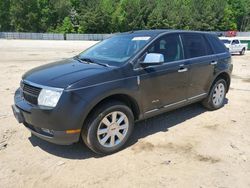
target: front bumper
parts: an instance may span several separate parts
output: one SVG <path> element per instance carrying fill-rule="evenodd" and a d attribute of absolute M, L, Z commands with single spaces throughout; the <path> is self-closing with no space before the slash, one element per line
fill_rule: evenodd
<path fill-rule="evenodd" d="M 69 145 L 79 141 L 80 135 L 80 131 L 72 134 L 67 133 L 67 130 L 80 130 L 79 126 L 74 124 L 68 125 L 63 113 L 61 116 L 61 119 L 57 121 L 58 115 L 59 112 L 51 112 L 54 110 L 48 109 L 40 109 L 33 105 L 26 102 L 22 97 L 20 90 L 17 90 L 15 94 L 15 103 L 12 107 L 13 113 L 18 122 L 23 124 L 32 134 L 40 138 L 49 142 L 61 145 Z M 59 125 L 63 120 L 68 126 L 67 128 L 65 124 Z"/>

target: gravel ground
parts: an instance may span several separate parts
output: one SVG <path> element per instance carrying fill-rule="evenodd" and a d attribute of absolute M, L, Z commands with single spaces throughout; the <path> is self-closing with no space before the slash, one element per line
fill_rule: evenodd
<path fill-rule="evenodd" d="M 59 146 L 48 143 L 32 136 L 22 125 L 17 123 L 12 114 L 11 107 L 13 103 L 13 95 L 19 84 L 21 76 L 29 69 L 44 64 L 73 56 L 95 43 L 83 41 L 40 41 L 18 40 L 0 40 L 0 128 L 0 184 L 2 188 L 13 187 L 123 187 L 188 187 L 197 188 L 206 187 L 241 188 L 250 187 L 250 66 L 250 55 L 249 51 L 245 56 L 233 55 L 234 68 L 231 87 L 224 107 L 216 111 L 208 111 L 198 104 L 194 104 L 175 111 L 158 116 L 143 122 L 137 123 L 132 138 L 125 150 L 109 156 L 99 157 L 91 152 L 81 143 L 68 146 Z"/>

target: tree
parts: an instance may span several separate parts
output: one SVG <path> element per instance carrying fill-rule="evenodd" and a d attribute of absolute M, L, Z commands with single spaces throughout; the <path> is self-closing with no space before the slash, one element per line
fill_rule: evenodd
<path fill-rule="evenodd" d="M 156 29 L 160 28 L 179 29 L 204 30 L 208 31 L 221 30 L 238 30 L 245 31 L 250 30 L 250 0 L 20 0 L 0 0 L 0 31 L 48 32 L 60 32 L 64 33 L 68 32 L 87 33 L 99 33 L 120 32 L 139 29 Z"/>
<path fill-rule="evenodd" d="M 36 0 L 21 0 L 23 1 L 15 0 L 11 0 L 10 15 L 10 20 L 11 18 L 10 24 L 14 31 L 20 31 L 29 32 L 27 31 L 34 32 L 39 32 L 39 10 L 37 5 L 38 5 Z"/>
<path fill-rule="evenodd" d="M 0 31 L 6 31 L 11 30 L 10 21 L 10 0 L 1 0 L 0 3 Z"/>
<path fill-rule="evenodd" d="M 63 21 L 62 25 L 59 26 L 54 30 L 58 33 L 65 33 L 63 34 L 70 33 L 75 33 L 75 31 L 72 23 L 71 22 L 70 18 L 69 17 L 65 17 Z"/>
<path fill-rule="evenodd" d="M 233 13 L 233 12 L 229 6 L 227 5 L 224 10 L 223 12 L 223 16 L 218 27 L 218 30 L 224 31 L 231 30 L 235 30 L 237 29 L 237 25 L 234 18 Z"/>

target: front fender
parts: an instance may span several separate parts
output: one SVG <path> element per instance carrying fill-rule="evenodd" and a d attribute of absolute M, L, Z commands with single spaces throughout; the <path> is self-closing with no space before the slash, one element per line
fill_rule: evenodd
<path fill-rule="evenodd" d="M 79 108 L 83 109 L 82 110 L 81 114 L 82 118 L 80 123 L 82 126 L 84 122 L 91 110 L 98 104 L 103 100 L 113 95 L 121 94 L 126 95 L 135 100 L 135 101 L 139 101 L 138 105 L 139 109 L 141 109 L 140 98 L 139 90 L 137 82 L 137 78 L 138 77 L 134 76 L 132 77 L 126 78 L 103 83 L 97 85 L 89 86 L 71 90 L 69 88 L 69 92 L 73 92 L 78 96 L 82 98 L 85 102 L 83 106 Z"/>

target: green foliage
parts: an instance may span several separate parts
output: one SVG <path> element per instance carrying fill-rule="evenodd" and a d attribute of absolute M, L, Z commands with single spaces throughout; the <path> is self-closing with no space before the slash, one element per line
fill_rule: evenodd
<path fill-rule="evenodd" d="M 74 33 L 101 33 L 120 32 L 139 29 L 153 29 L 162 28 L 179 29 L 202 30 L 210 31 L 223 30 L 238 30 L 245 31 L 250 30 L 250 0 L 0 0 L 0 31 L 47 32 Z"/>
<path fill-rule="evenodd" d="M 65 17 L 63 21 L 62 25 L 58 26 L 55 31 L 57 33 L 65 33 L 63 34 L 70 33 L 75 33 L 75 31 L 72 23 L 69 17 Z"/>
<path fill-rule="evenodd" d="M 11 29 L 10 22 L 10 0 L 0 0 L 0 31 L 7 31 Z"/>
<path fill-rule="evenodd" d="M 23 1 L 15 0 L 11 0 L 10 9 L 10 26 L 16 31 L 25 31 L 25 32 L 29 31 L 34 32 L 38 32 L 39 30 L 39 11 L 38 7 L 37 0 L 21 0 Z"/>

